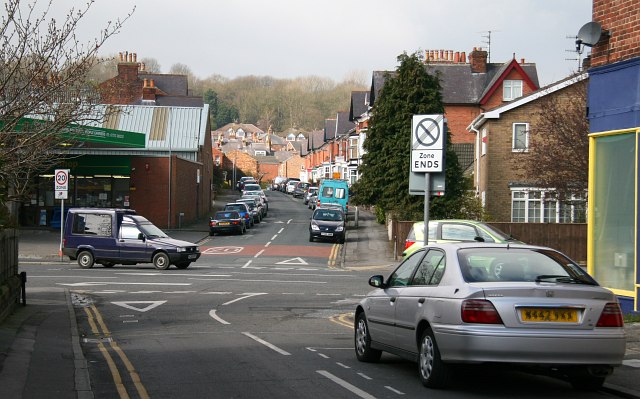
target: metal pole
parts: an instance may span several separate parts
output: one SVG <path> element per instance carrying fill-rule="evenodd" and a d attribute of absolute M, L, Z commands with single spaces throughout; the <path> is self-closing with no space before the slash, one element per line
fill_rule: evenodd
<path fill-rule="evenodd" d="M 430 174 L 425 172 L 425 178 L 424 211 L 424 246 L 426 247 L 428 244 L 428 240 L 429 230 L 428 226 L 429 222 L 429 210 L 430 188 Z"/>
<path fill-rule="evenodd" d="M 61 199 L 61 207 L 60 228 L 60 235 L 59 252 L 60 260 L 62 263 L 63 259 L 63 251 L 62 253 L 63 245 L 63 239 L 64 219 L 64 199 Z"/>
<path fill-rule="evenodd" d="M 172 192 L 171 194 L 172 186 L 172 154 L 171 135 L 169 130 L 168 134 L 169 154 L 169 170 L 168 193 L 168 215 L 167 228 L 169 229 L 171 226 L 171 198 Z"/>

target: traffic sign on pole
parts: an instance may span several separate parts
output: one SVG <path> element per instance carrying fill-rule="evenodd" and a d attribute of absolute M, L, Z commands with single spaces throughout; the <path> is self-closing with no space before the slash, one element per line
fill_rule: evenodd
<path fill-rule="evenodd" d="M 445 139 L 446 135 L 444 129 L 444 115 L 414 115 L 412 121 L 412 139 L 411 172 L 422 172 L 426 173 L 433 172 L 442 172 L 444 167 L 443 156 Z"/>
<path fill-rule="evenodd" d="M 69 169 L 56 169 L 54 179 L 54 191 L 68 191 L 69 173 Z"/>

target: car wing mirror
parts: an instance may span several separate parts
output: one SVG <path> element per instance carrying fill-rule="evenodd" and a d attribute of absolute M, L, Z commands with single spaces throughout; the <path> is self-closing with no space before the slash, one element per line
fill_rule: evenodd
<path fill-rule="evenodd" d="M 387 286 L 384 282 L 384 277 L 381 275 L 373 275 L 369 280 L 369 285 L 376 288 L 384 288 Z"/>
<path fill-rule="evenodd" d="M 145 240 L 146 242 L 146 238 L 144 234 L 144 233 L 139 233 L 138 235 L 138 239 L 144 242 Z"/>
<path fill-rule="evenodd" d="M 474 239 L 475 241 L 480 242 L 485 242 L 485 239 L 483 237 L 477 236 Z"/>

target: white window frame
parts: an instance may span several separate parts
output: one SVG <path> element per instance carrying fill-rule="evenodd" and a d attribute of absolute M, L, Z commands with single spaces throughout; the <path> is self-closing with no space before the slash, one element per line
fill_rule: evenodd
<path fill-rule="evenodd" d="M 541 188 L 530 187 L 526 188 L 511 188 L 511 222 L 538 223 L 586 223 L 587 213 L 586 193 L 583 197 L 572 195 L 570 200 L 562 202 L 552 195 L 552 190 L 546 190 Z M 515 202 L 524 202 L 524 208 L 520 208 L 523 212 L 523 216 L 514 216 Z M 553 215 L 550 215 L 544 211 L 553 209 Z M 569 212 L 568 216 L 562 212 Z"/>
<path fill-rule="evenodd" d="M 503 80 L 503 101 L 511 101 L 522 96 L 523 94 L 523 80 Z"/>
<path fill-rule="evenodd" d="M 353 137 L 349 137 L 349 155 L 348 159 L 357 159 L 359 158 L 358 153 L 358 141 L 359 141 L 357 136 Z"/>
<path fill-rule="evenodd" d="M 529 148 L 529 123 L 521 122 L 514 122 L 512 125 L 512 152 L 528 152 Z M 516 143 L 516 130 L 517 126 L 524 126 L 524 132 L 525 136 L 524 143 L 524 148 L 517 148 Z"/>

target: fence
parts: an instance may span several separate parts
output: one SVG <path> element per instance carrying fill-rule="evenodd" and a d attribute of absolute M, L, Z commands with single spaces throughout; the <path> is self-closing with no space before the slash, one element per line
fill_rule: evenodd
<path fill-rule="evenodd" d="M 587 256 L 587 224 L 536 223 L 520 223 L 492 222 L 488 224 L 519 240 L 528 244 L 544 246 L 556 249 L 562 252 L 580 264 L 585 265 Z M 405 240 L 414 222 L 410 221 L 391 221 L 391 239 L 395 238 L 396 258 L 399 259 L 404 248 Z"/>
<path fill-rule="evenodd" d="M 20 279 L 18 273 L 18 230 L 10 229 L 0 230 L 0 322 L 6 318 L 12 311 L 20 295 Z"/>

